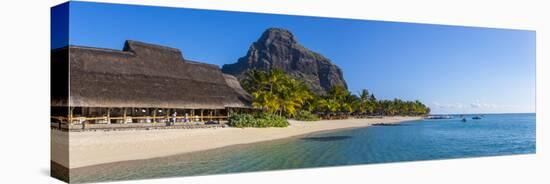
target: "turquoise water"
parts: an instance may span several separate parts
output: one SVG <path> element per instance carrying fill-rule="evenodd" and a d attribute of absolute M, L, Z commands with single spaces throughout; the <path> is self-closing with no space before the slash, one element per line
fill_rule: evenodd
<path fill-rule="evenodd" d="M 310 134 L 304 136 L 259 143 L 233 146 L 212 150 L 153 159 L 121 162 L 87 167 L 71 170 L 71 182 L 88 182 L 166 177 L 200 175 L 286 169 L 380 163 L 459 158 L 521 154 L 531 154 L 536 153 L 535 114 L 501 114 L 499 115 L 486 115 L 480 120 L 472 120 L 470 115 L 467 122 L 461 122 L 459 118 L 447 120 L 421 120 L 402 123 L 398 126 L 374 126 L 365 128 Z"/>

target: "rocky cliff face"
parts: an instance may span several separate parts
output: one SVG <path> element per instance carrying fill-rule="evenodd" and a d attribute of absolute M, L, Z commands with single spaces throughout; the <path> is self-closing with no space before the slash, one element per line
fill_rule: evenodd
<path fill-rule="evenodd" d="M 339 85 L 348 88 L 343 76 L 342 70 L 328 59 L 321 55 L 306 48 L 299 44 L 293 34 L 287 30 L 276 28 L 270 28 L 265 31 L 258 40 L 251 45 L 246 55 L 240 58 L 236 63 L 223 65 L 222 71 L 235 76 L 241 80 L 245 77 L 248 70 L 268 70 L 272 68 L 280 69 L 292 77 L 302 81 L 309 87 L 311 91 L 317 94 L 324 94 L 334 86 Z"/>

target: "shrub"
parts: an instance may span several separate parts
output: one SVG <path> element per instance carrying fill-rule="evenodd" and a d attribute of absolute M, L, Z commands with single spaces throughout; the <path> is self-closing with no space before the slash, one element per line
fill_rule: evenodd
<path fill-rule="evenodd" d="M 252 115 L 248 114 L 234 114 L 229 117 L 229 124 L 230 126 L 242 128 L 243 127 L 249 127 L 256 124 L 256 120 L 255 119 Z"/>
<path fill-rule="evenodd" d="M 308 111 L 302 110 L 301 110 L 295 115 L 295 119 L 297 120 L 304 121 L 316 121 L 320 120 L 318 116 Z"/>
<path fill-rule="evenodd" d="M 283 117 L 278 116 L 271 114 L 263 113 L 259 113 L 255 115 L 245 114 L 235 114 L 230 116 L 229 119 L 229 125 L 235 127 L 241 128 L 246 127 L 287 127 L 289 124 L 287 120 Z"/>
<path fill-rule="evenodd" d="M 271 114 L 264 113 L 260 113 L 255 116 L 257 123 L 256 122 L 256 127 L 287 127 L 289 124 L 286 118 L 279 116 Z"/>

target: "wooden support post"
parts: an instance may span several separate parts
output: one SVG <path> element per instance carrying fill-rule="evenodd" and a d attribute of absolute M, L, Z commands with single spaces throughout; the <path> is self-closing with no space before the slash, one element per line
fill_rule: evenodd
<path fill-rule="evenodd" d="M 190 116 L 191 118 L 189 122 L 195 122 L 195 111 L 196 110 L 192 109 L 191 110 Z"/>
<path fill-rule="evenodd" d="M 81 116 L 86 117 L 87 117 L 87 113 L 86 115 L 87 111 L 87 107 L 81 107 Z"/>
<path fill-rule="evenodd" d="M 153 121 L 151 122 L 156 123 L 156 115 L 157 109 L 155 108 L 153 112 Z"/>
<path fill-rule="evenodd" d="M 165 119 L 166 123 L 169 123 L 171 121 L 169 119 L 170 109 L 166 109 L 164 110 L 165 112 Z"/>
<path fill-rule="evenodd" d="M 216 116 L 216 120 L 218 123 L 219 125 L 220 123 L 220 115 L 218 114 L 218 110 L 213 111 L 215 112 L 214 115 Z"/>
<path fill-rule="evenodd" d="M 224 119 L 228 120 L 229 116 L 230 117 L 233 110 L 232 108 L 227 108 L 226 111 L 226 117 Z"/>
<path fill-rule="evenodd" d="M 107 124 L 111 124 L 110 113 L 110 108 L 107 108 Z"/>
<path fill-rule="evenodd" d="M 127 120 L 127 109 L 125 108 L 123 108 L 123 124 L 126 124 Z"/>
<path fill-rule="evenodd" d="M 73 113 L 74 107 L 69 107 L 68 112 L 68 116 L 67 121 L 69 122 L 66 122 L 70 125 L 71 125 L 74 123 L 72 122 L 73 118 Z"/>
<path fill-rule="evenodd" d="M 204 122 L 203 119 L 203 109 L 201 109 L 200 112 L 200 121 L 203 122 Z"/>

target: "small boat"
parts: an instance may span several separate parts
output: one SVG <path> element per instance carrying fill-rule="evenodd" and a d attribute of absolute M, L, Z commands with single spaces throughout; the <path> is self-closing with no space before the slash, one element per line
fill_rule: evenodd
<path fill-rule="evenodd" d="M 460 121 L 465 122 L 467 121 L 466 118 L 464 118 Z"/>
<path fill-rule="evenodd" d="M 483 119 L 479 116 L 476 116 L 471 118 L 474 120 L 478 120 Z"/>

